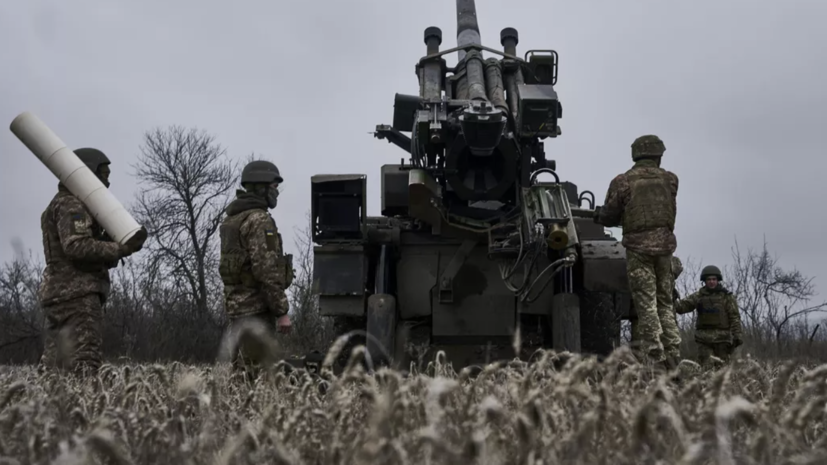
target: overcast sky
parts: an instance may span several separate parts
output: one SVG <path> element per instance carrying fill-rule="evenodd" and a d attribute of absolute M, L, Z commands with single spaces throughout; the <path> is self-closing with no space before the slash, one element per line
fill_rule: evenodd
<path fill-rule="evenodd" d="M 376 124 L 392 122 L 394 92 L 417 94 L 414 65 L 425 52 L 423 29 L 436 25 L 444 31 L 443 49 L 455 45 L 455 3 L 450 0 L 360 0 L 315 2 L 237 1 L 6 0 L 0 3 L 0 147 L 2 151 L 0 219 L 0 259 L 11 259 L 15 240 L 42 256 L 39 217 L 55 192 L 57 180 L 7 129 L 16 114 L 28 110 L 38 115 L 71 147 L 92 146 L 104 150 L 113 161 L 112 192 L 127 205 L 137 187 L 131 170 L 144 130 L 173 123 L 212 131 L 233 157 L 244 158 L 253 151 L 277 162 L 286 181 L 278 209 L 273 212 L 289 248 L 293 248 L 294 227 L 303 227 L 309 204 L 309 177 L 317 173 L 367 173 L 369 214 L 379 214 L 379 165 L 397 162 L 405 152 L 370 135 Z M 662 165 L 680 176 L 677 229 L 679 255 L 727 265 L 736 236 L 741 245 L 759 247 L 764 236 L 783 266 L 795 266 L 815 279 L 823 296 L 827 296 L 827 251 L 821 235 L 827 223 L 824 134 L 827 127 L 825 75 L 827 68 L 827 0 L 664 1 L 660 0 L 588 1 L 476 0 L 483 43 L 500 50 L 499 30 L 513 26 L 520 32 L 519 50 L 554 48 L 560 53 L 558 91 L 564 107 L 561 137 L 545 144 L 563 179 L 595 192 L 601 204 L 611 178 L 630 167 L 630 144 L 638 135 L 654 133 L 668 146 Z"/>

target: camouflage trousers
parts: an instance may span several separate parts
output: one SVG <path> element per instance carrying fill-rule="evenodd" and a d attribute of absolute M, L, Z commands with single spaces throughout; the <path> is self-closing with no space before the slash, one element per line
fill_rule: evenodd
<path fill-rule="evenodd" d="M 632 329 L 632 349 L 640 360 L 647 358 L 654 362 L 664 361 L 668 357 L 679 358 L 681 339 L 677 324 L 677 319 L 672 304 L 672 294 L 674 287 L 674 276 L 672 270 L 672 255 L 651 256 L 627 250 L 627 270 L 632 300 L 637 313 L 637 320 Z"/>
<path fill-rule="evenodd" d="M 709 358 L 714 355 L 725 363 L 728 362 L 734 350 L 732 333 L 729 329 L 708 329 L 696 328 L 694 337 L 698 353 L 698 362 L 707 367 L 711 365 Z"/>
<path fill-rule="evenodd" d="M 79 298 L 43 307 L 46 318 L 44 341 L 44 351 L 40 361 L 43 367 L 66 369 L 75 373 L 83 375 L 96 373 L 102 364 L 102 354 L 101 349 L 102 341 L 101 328 L 103 317 L 103 306 L 102 297 L 96 293 L 91 293 Z"/>
<path fill-rule="evenodd" d="M 230 347 L 232 364 L 234 371 L 245 376 L 251 383 L 260 374 L 262 366 L 275 361 L 276 346 L 275 342 L 276 318 L 268 313 L 255 314 L 229 318 L 228 336 L 231 343 Z"/>
<path fill-rule="evenodd" d="M 636 348 L 639 341 L 642 341 L 642 336 L 637 316 L 630 319 L 630 324 L 631 340 Z M 659 339 L 662 347 L 665 349 L 670 346 L 670 342 L 666 339 L 667 337 L 663 331 L 663 327 L 661 324 L 661 333 Z M 666 356 L 674 357 L 680 359 L 680 351 L 679 349 L 680 343 L 678 343 L 678 348 L 674 348 L 671 350 L 664 350 Z M 673 312 L 675 319 L 675 328 L 678 328 L 677 321 L 677 315 Z"/>
<path fill-rule="evenodd" d="M 696 341 L 698 354 L 698 362 L 703 366 L 707 367 L 711 365 L 710 356 L 714 356 L 720 359 L 725 363 L 729 361 L 733 351 L 732 344 L 724 342 L 720 343 L 702 343 Z"/>

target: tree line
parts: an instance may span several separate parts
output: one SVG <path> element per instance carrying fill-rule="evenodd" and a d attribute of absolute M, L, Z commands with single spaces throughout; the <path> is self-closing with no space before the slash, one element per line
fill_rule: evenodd
<path fill-rule="evenodd" d="M 139 190 L 129 208 L 136 220 L 147 228 L 150 236 L 141 252 L 126 259 L 111 272 L 112 289 L 104 309 L 103 353 L 111 360 L 209 362 L 215 359 L 226 325 L 222 301 L 222 285 L 217 269 L 219 240 L 218 231 L 225 207 L 234 196 L 242 165 L 227 156 L 227 150 L 210 133 L 192 128 L 172 126 L 145 132 L 137 162 L 133 167 Z M 732 263 L 724 267 L 724 284 L 736 294 L 744 323 L 745 344 L 740 350 L 761 357 L 827 357 L 827 335 L 813 316 L 827 309 L 827 303 L 812 303 L 817 291 L 810 277 L 782 267 L 766 248 L 741 252 L 737 243 L 733 249 Z M 39 254 L 26 253 L 19 246 L 15 257 L 0 268 L 0 364 L 37 362 L 41 353 L 44 316 L 37 296 L 44 264 Z M 332 338 L 332 325 L 320 316 L 312 286 L 313 263 L 311 231 L 306 228 L 298 230 L 293 261 L 297 274 L 289 291 L 293 333 L 280 339 L 285 355 L 301 354 L 313 349 L 324 350 Z M 685 269 L 677 283 L 681 295 L 687 295 L 700 287 L 698 274 L 702 265 L 682 256 Z M 692 331 L 694 315 L 679 316 L 687 357 L 693 354 Z M 257 158 L 253 153 L 246 161 Z"/>

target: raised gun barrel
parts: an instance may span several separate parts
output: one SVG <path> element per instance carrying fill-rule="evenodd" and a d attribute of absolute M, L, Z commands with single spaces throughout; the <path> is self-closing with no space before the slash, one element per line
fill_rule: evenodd
<path fill-rule="evenodd" d="M 486 91 L 486 87 L 483 56 L 480 50 L 458 50 L 459 61 L 456 72 L 460 74 L 463 68 L 466 75 L 458 80 L 457 98 L 464 100 L 477 100 L 488 101 L 489 98 Z M 465 47 L 471 45 L 481 45 L 481 42 L 474 0 L 457 0 L 457 47 Z"/>
<path fill-rule="evenodd" d="M 457 46 L 462 47 L 473 44 L 477 45 L 481 45 L 481 40 L 474 0 L 457 0 L 456 4 L 457 10 Z M 460 62 L 467 55 L 463 49 L 458 52 Z"/>
<path fill-rule="evenodd" d="M 138 233 L 145 234 L 138 223 L 97 177 L 57 135 L 42 121 L 31 112 L 22 112 L 11 122 L 10 130 L 59 180 L 69 191 L 80 199 L 113 240 L 122 244 Z"/>

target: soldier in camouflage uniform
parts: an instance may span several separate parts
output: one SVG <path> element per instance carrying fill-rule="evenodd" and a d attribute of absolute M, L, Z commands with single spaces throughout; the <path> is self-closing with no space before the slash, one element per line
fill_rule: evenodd
<path fill-rule="evenodd" d="M 103 307 L 110 291 L 109 269 L 114 268 L 120 260 L 140 250 L 147 236 L 144 228 L 123 245 L 113 242 L 97 222 L 86 206 L 60 182 L 57 193 L 41 216 L 41 225 L 46 265 L 40 289 L 40 299 L 46 317 L 43 353 L 40 366 L 66 368 L 80 375 L 96 373 L 102 362 L 101 345 L 101 326 L 103 318 Z M 74 152 L 107 188 L 109 184 L 109 159 L 99 149 L 83 148 Z"/>
<path fill-rule="evenodd" d="M 636 139 L 631 146 L 634 165 L 630 170 L 615 177 L 610 184 L 603 207 L 596 207 L 594 221 L 607 227 L 621 226 L 623 230 L 622 242 L 627 254 L 627 269 L 632 297 L 638 316 L 640 344 L 635 344 L 634 349 L 640 359 L 648 358 L 657 363 L 670 367 L 676 365 L 680 355 L 680 337 L 672 307 L 672 295 L 674 287 L 674 279 L 672 271 L 672 256 L 678 244 L 674 232 L 678 178 L 675 174 L 659 167 L 665 146 L 658 136 L 646 135 Z"/>
<path fill-rule="evenodd" d="M 235 369 L 248 368 L 247 372 L 251 377 L 255 376 L 261 363 L 271 360 L 273 349 L 268 343 L 274 324 L 281 333 L 290 330 L 289 308 L 285 291 L 293 280 L 292 256 L 283 253 L 281 236 L 268 210 L 276 207 L 279 193 L 278 187 L 283 180 L 277 167 L 272 163 L 265 161 L 252 161 L 242 170 L 241 183 L 244 190 L 237 191 L 236 199 L 227 206 L 225 218 L 220 228 L 221 252 L 219 270 L 224 286 L 225 310 L 230 322 L 231 340 L 238 338 L 232 355 Z M 264 327 L 264 332 L 256 329 Z"/>
<path fill-rule="evenodd" d="M 709 357 L 713 355 L 724 361 L 728 361 L 734 349 L 742 344 L 742 332 L 740 315 L 735 296 L 721 284 L 722 276 L 719 267 L 710 265 L 705 267 L 701 273 L 701 281 L 705 283 L 701 289 L 683 299 L 676 302 L 675 309 L 678 314 L 684 314 L 697 311 L 695 339 L 698 349 L 699 362 L 703 365 L 708 365 Z"/>

